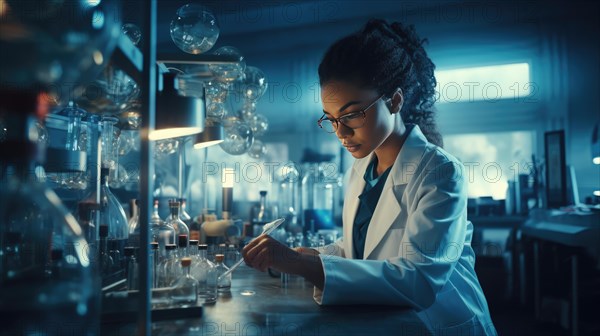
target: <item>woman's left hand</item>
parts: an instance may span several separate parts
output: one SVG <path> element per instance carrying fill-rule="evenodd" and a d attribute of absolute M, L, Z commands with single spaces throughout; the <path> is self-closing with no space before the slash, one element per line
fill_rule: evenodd
<path fill-rule="evenodd" d="M 289 248 L 278 241 L 267 235 L 261 235 L 255 239 L 242 249 L 242 253 L 245 263 L 251 267 L 264 272 L 269 268 L 275 269 L 281 272 L 295 274 L 295 267 L 300 258 L 300 253 L 295 250 Z"/>

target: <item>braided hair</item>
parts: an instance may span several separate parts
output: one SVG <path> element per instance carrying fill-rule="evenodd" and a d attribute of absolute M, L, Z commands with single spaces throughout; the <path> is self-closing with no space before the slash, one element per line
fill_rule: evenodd
<path fill-rule="evenodd" d="M 405 26 L 397 22 L 390 24 L 383 20 L 370 19 L 362 30 L 341 39 L 332 45 L 325 54 L 318 68 L 318 72 L 321 85 L 334 80 L 346 81 L 354 83 L 363 88 L 374 89 L 381 94 L 391 97 L 398 88 L 402 89 L 404 99 L 404 103 L 400 112 L 404 122 L 418 124 L 428 141 L 439 146 L 443 146 L 443 139 L 437 128 L 433 106 L 435 99 L 435 92 L 436 80 L 434 74 L 435 66 L 428 56 L 422 45 L 428 40 L 421 40 L 415 32 L 414 26 Z"/>

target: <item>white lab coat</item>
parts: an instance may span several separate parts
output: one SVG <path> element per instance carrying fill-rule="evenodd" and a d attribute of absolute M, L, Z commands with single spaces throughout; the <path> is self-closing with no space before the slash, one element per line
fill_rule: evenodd
<path fill-rule="evenodd" d="M 496 331 L 492 323 L 485 298 L 474 270 L 475 255 L 471 246 L 473 227 L 466 217 L 467 194 L 464 168 L 460 162 L 440 148 L 428 142 L 417 125 L 410 132 L 389 174 L 367 231 L 364 255 L 364 260 L 353 259 L 352 235 L 354 219 L 365 184 L 363 177 L 373 155 L 355 161 L 345 196 L 343 215 L 343 237 L 335 243 L 320 249 L 325 278 L 323 291 L 315 288 L 314 298 L 320 305 L 351 304 L 380 304 L 412 307 L 432 333 L 447 335 L 495 335 Z"/>

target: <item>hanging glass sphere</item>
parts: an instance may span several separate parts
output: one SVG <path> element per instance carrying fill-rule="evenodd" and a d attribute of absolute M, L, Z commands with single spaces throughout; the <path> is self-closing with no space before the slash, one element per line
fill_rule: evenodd
<path fill-rule="evenodd" d="M 268 129 L 269 124 L 268 120 L 264 115 L 260 114 L 255 114 L 247 121 L 255 136 L 260 136 L 264 134 Z"/>
<path fill-rule="evenodd" d="M 223 117 L 226 113 L 226 108 L 224 103 L 222 102 L 216 101 L 212 101 L 207 104 L 206 109 L 206 115 L 207 119 L 219 120 L 223 118 Z"/>
<path fill-rule="evenodd" d="M 136 25 L 132 23 L 124 23 L 121 29 L 122 33 L 128 37 L 134 45 L 138 45 L 141 39 L 142 34 L 140 28 Z"/>
<path fill-rule="evenodd" d="M 261 140 L 255 139 L 254 142 L 248 151 L 248 155 L 253 158 L 257 159 L 261 159 L 264 158 L 265 154 L 267 153 L 267 149 L 266 146 Z"/>
<path fill-rule="evenodd" d="M 216 55 L 221 55 L 234 56 L 238 60 L 237 63 L 227 64 L 212 64 L 208 67 L 215 75 L 217 80 L 229 85 L 233 82 L 243 77 L 246 68 L 246 64 L 245 59 L 241 52 L 237 48 L 229 46 L 225 46 L 218 49 L 213 53 Z"/>
<path fill-rule="evenodd" d="M 183 51 L 192 54 L 199 54 L 204 53 L 211 49 L 217 41 L 220 31 L 218 24 L 214 15 L 207 7 L 197 4 L 186 4 L 177 10 L 175 18 L 171 21 L 170 28 L 171 37 L 174 43 Z"/>
<path fill-rule="evenodd" d="M 241 82 L 241 91 L 242 97 L 246 99 L 251 101 L 255 101 L 261 98 L 267 90 L 268 84 L 266 80 L 265 74 L 259 68 L 252 66 L 247 66 L 245 72 L 245 78 Z"/>
<path fill-rule="evenodd" d="M 256 103 L 253 101 L 246 101 L 242 107 L 239 111 L 239 115 L 241 116 L 244 121 L 248 122 L 255 115 L 256 107 Z"/>
<path fill-rule="evenodd" d="M 224 102 L 228 94 L 227 87 L 223 83 L 216 81 L 209 81 L 204 83 L 205 91 L 207 99 L 214 101 Z"/>
<path fill-rule="evenodd" d="M 250 127 L 245 123 L 236 117 L 228 117 L 223 120 L 224 132 L 224 141 L 219 146 L 226 152 L 232 155 L 240 155 L 246 153 L 247 151 L 252 145 L 254 141 L 254 136 Z"/>
<path fill-rule="evenodd" d="M 171 139 L 158 140 L 155 144 L 154 157 L 157 159 L 161 159 L 166 157 L 172 154 L 176 153 L 179 147 L 179 142 L 175 139 L 171 138 Z"/>

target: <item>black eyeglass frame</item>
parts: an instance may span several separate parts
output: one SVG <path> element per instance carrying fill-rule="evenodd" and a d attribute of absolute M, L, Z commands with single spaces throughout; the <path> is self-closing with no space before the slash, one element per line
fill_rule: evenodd
<path fill-rule="evenodd" d="M 357 129 L 363 127 L 365 123 L 366 115 L 366 111 L 372 107 L 381 99 L 386 95 L 382 94 L 376 99 L 366 107 L 358 111 L 349 113 L 342 116 L 338 118 L 331 118 L 333 119 L 326 118 L 325 112 L 322 117 L 317 121 L 318 126 L 322 129 L 329 133 L 335 133 L 339 127 L 339 123 L 342 123 L 343 125 L 352 129 Z M 349 118 L 357 115 L 362 115 L 362 122 L 361 126 L 355 127 L 351 127 L 346 124 L 343 120 L 347 120 Z M 322 122 L 326 120 L 332 123 L 333 131 L 329 131 L 322 126 Z"/>

